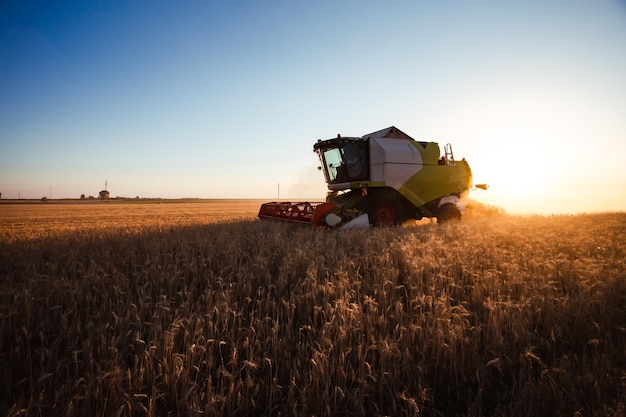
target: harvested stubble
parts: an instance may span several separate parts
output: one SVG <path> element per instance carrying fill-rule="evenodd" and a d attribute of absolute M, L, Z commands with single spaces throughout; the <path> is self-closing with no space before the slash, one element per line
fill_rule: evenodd
<path fill-rule="evenodd" d="M 498 216 L 490 218 L 471 216 L 459 223 L 341 233 L 255 221 L 166 228 L 146 226 L 138 233 L 128 233 L 124 227 L 95 232 L 84 230 L 59 237 L 2 242 L 0 257 L 0 325 L 1 413 L 5 415 L 150 415 L 460 415 L 623 415 L 626 407 L 626 239 L 626 213 L 581 216 L 528 217 Z"/>

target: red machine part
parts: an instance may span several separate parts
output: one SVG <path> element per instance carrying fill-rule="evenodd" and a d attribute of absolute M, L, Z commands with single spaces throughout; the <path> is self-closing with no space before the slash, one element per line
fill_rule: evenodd
<path fill-rule="evenodd" d="M 286 221 L 305 224 L 311 224 L 315 226 L 325 226 L 323 220 L 325 216 L 337 207 L 334 203 L 324 202 L 300 202 L 296 203 L 286 202 L 271 202 L 262 204 L 257 217 L 263 220 L 265 219 Z"/>

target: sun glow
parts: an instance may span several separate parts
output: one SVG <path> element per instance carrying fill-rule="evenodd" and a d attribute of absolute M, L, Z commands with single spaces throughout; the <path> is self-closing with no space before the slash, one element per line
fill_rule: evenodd
<path fill-rule="evenodd" d="M 594 127 L 594 116 L 583 103 L 584 99 L 582 92 L 536 91 L 518 89 L 477 98 L 456 109 L 456 114 L 462 115 L 454 133 L 457 137 L 467 138 L 470 150 L 468 157 L 476 184 L 487 183 L 490 187 L 487 192 L 475 191 L 472 197 L 483 202 L 499 206 L 512 213 L 555 213 L 583 211 L 593 209 L 591 202 L 598 199 L 591 194 L 598 194 L 601 190 L 582 186 L 591 170 L 598 169 L 592 161 L 600 151 L 591 145 L 598 131 Z M 578 196 L 564 203 L 562 196 L 566 194 Z"/>

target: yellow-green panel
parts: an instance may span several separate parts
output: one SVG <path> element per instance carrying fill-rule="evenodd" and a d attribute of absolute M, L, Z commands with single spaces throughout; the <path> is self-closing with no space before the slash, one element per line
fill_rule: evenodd
<path fill-rule="evenodd" d="M 413 146 L 418 149 L 422 157 L 422 163 L 425 165 L 436 164 L 439 158 L 440 154 L 440 148 L 437 142 L 428 142 L 425 148 L 418 142 L 412 142 Z"/>
<path fill-rule="evenodd" d="M 470 168 L 466 161 L 456 161 L 454 165 L 442 165 L 432 164 L 424 165 L 422 169 L 407 181 L 398 191 L 417 207 L 419 207 L 431 201 L 447 195 L 459 193 L 463 196 L 468 192 L 471 187 L 472 181 L 472 176 Z"/>

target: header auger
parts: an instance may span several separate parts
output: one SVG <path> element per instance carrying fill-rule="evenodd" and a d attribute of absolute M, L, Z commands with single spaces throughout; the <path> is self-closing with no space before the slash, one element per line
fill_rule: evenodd
<path fill-rule="evenodd" d="M 258 216 L 262 219 L 280 220 L 322 227 L 343 229 L 370 226 L 387 227 L 400 224 L 409 219 L 434 218 L 441 222 L 459 218 L 466 205 L 465 201 L 472 184 L 472 173 L 465 159 L 458 161 L 454 159 L 451 144 L 446 144 L 442 155 L 438 143 L 416 141 L 394 126 L 360 137 L 341 137 L 325 140 L 318 140 L 312 148 L 320 160 L 329 191 L 325 202 L 273 202 L 262 204 Z"/>

